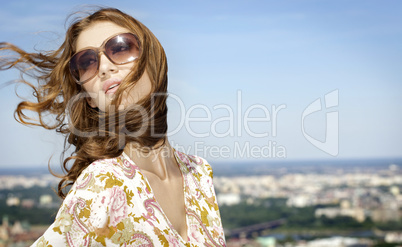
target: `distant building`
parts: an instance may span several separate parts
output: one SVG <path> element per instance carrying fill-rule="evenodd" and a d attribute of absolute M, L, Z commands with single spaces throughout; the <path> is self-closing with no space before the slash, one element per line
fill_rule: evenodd
<path fill-rule="evenodd" d="M 18 221 L 17 220 L 11 228 L 10 231 L 11 235 L 23 234 L 25 231 L 22 226 L 20 222 Z"/>
<path fill-rule="evenodd" d="M 7 216 L 3 216 L 2 223 L 2 225 L 0 227 L 0 242 L 1 240 L 4 241 L 8 241 L 9 239 L 9 227 L 8 218 Z"/>
<path fill-rule="evenodd" d="M 1 226 L 0 224 L 0 247 L 4 247 L 11 246 L 15 247 L 20 246 L 29 246 L 44 233 L 47 228 L 40 227 L 40 228 L 36 230 L 32 230 L 28 223 L 25 222 L 21 223 L 17 221 L 13 224 L 9 224 L 7 216 L 3 216 L 3 221 Z"/>
<path fill-rule="evenodd" d="M 373 245 L 373 241 L 368 239 L 359 239 L 357 238 L 343 237 L 338 236 L 336 237 L 327 238 L 323 239 L 319 239 L 310 241 L 305 245 L 303 246 L 310 247 L 343 247 L 362 246 L 366 246 L 368 247 Z"/>
<path fill-rule="evenodd" d="M 287 206 L 290 207 L 305 207 L 309 206 L 314 205 L 314 202 L 315 198 L 313 198 L 313 196 L 305 194 L 301 194 L 297 195 L 289 197 L 286 203 Z"/>
<path fill-rule="evenodd" d="M 380 209 L 372 210 L 371 213 L 371 219 L 375 222 L 380 222 L 397 221 L 401 220 L 401 214 L 400 214 L 398 209 L 394 209 L 384 208 L 385 209 Z"/>
<path fill-rule="evenodd" d="M 230 193 L 221 193 L 217 195 L 218 204 L 221 205 L 228 205 L 228 206 L 237 204 L 241 202 L 240 194 Z"/>
<path fill-rule="evenodd" d="M 386 243 L 402 243 L 402 232 L 390 232 L 386 234 L 384 239 Z"/>
<path fill-rule="evenodd" d="M 273 237 L 257 237 L 256 240 L 256 242 L 260 244 L 261 246 L 268 247 L 275 247 L 276 245 L 276 239 Z"/>
<path fill-rule="evenodd" d="M 21 206 L 24 208 L 30 209 L 31 208 L 35 205 L 35 201 L 32 199 L 23 199 L 21 202 Z"/>
<path fill-rule="evenodd" d="M 359 222 L 363 222 L 365 219 L 365 214 L 364 209 L 360 208 L 341 208 L 332 207 L 328 208 L 322 208 L 316 209 L 315 213 L 315 217 L 319 217 L 324 216 L 328 218 L 333 218 L 341 216 L 345 216 L 354 218 L 355 220 Z"/>
<path fill-rule="evenodd" d="M 42 206 L 50 206 L 52 203 L 53 199 L 51 195 L 46 194 L 41 196 L 40 196 L 39 200 L 39 204 Z"/>
<path fill-rule="evenodd" d="M 391 186 L 390 189 L 390 193 L 394 195 L 394 196 L 398 196 L 400 193 L 399 187 L 397 186 Z"/>
<path fill-rule="evenodd" d="M 14 196 L 11 196 L 7 198 L 6 201 L 6 205 L 10 207 L 11 206 L 16 206 L 20 205 L 20 200 L 19 198 Z"/>

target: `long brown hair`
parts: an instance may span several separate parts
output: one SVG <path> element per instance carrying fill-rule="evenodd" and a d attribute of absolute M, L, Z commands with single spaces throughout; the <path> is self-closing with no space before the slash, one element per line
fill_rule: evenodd
<path fill-rule="evenodd" d="M 72 144 L 75 148 L 74 152 L 63 161 L 62 167 L 66 174 L 58 177 L 62 179 L 58 186 L 58 195 L 63 198 L 65 197 L 64 189 L 73 183 L 85 168 L 94 161 L 98 159 L 117 157 L 121 154 L 126 143 L 134 141 L 142 146 L 151 148 L 165 138 L 167 130 L 167 109 L 166 105 L 167 91 L 167 65 L 166 56 L 162 46 L 152 32 L 141 23 L 129 15 L 112 8 L 102 8 L 93 13 L 75 20 L 68 29 L 63 43 L 56 51 L 29 53 L 9 43 L 0 43 L 0 55 L 12 52 L 13 56 L 0 56 L 0 71 L 15 67 L 24 74 L 36 79 L 36 86 L 23 78 L 19 81 L 31 87 L 37 102 L 25 100 L 19 103 L 15 112 L 14 116 L 21 124 L 41 126 L 47 129 L 55 129 L 66 136 L 66 140 L 63 155 Z M 91 108 L 86 99 L 87 95 L 81 86 L 76 83 L 70 74 L 68 64 L 69 60 L 74 53 L 77 39 L 80 33 L 93 23 L 100 21 L 109 21 L 128 29 L 137 35 L 141 46 L 141 53 L 130 73 L 121 84 L 117 92 L 118 97 L 112 102 L 116 107 L 103 112 L 96 108 Z M 121 100 L 122 92 L 131 88 L 141 77 L 146 70 L 152 83 L 152 94 L 124 110 L 119 110 L 118 105 Z M 39 118 L 35 120 L 26 115 L 24 111 L 31 111 L 37 113 Z M 49 113 L 55 116 L 55 121 L 46 122 L 46 117 Z M 74 163 L 69 167 L 70 162 Z"/>

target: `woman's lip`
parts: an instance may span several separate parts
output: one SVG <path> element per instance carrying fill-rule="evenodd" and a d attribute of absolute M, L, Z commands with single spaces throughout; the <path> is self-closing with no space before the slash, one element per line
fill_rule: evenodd
<path fill-rule="evenodd" d="M 111 78 L 107 80 L 104 83 L 102 88 L 106 95 L 107 94 L 113 94 L 118 88 L 121 82 L 121 79 L 117 78 Z M 108 89 L 112 86 L 116 84 L 118 84 L 119 85 L 114 87 L 110 89 Z"/>
<path fill-rule="evenodd" d="M 119 83 L 118 85 L 110 89 L 106 90 L 105 94 L 112 94 L 116 92 L 119 87 Z"/>

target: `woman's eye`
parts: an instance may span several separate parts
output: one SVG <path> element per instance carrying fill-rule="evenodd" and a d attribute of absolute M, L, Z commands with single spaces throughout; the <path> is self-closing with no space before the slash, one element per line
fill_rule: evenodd
<path fill-rule="evenodd" d="M 83 69 L 85 69 L 89 67 L 95 63 L 96 63 L 96 59 L 92 58 L 86 58 L 80 61 L 80 67 Z"/>
<path fill-rule="evenodd" d="M 78 61 L 77 63 L 80 69 L 86 69 L 93 65 L 97 63 L 97 58 L 94 52 L 90 50 L 88 51 L 82 53 L 84 54 L 80 54 L 79 58 L 76 60 Z"/>
<path fill-rule="evenodd" d="M 115 54 L 120 52 L 124 52 L 128 50 L 130 50 L 130 46 L 127 44 L 118 44 L 120 45 L 113 46 L 112 49 L 112 53 Z"/>

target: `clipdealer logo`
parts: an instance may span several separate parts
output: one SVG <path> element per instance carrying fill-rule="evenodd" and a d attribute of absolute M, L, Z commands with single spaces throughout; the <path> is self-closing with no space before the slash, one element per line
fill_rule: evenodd
<path fill-rule="evenodd" d="M 339 152 L 339 112 L 333 109 L 339 105 L 339 90 L 336 89 L 328 93 L 324 96 L 325 107 L 322 107 L 322 102 L 320 97 L 314 101 L 303 111 L 301 119 L 301 127 L 303 135 L 307 141 L 311 143 L 314 146 L 326 153 L 333 156 L 337 156 Z M 323 142 L 313 137 L 306 132 L 305 127 L 305 121 L 308 116 L 315 113 L 320 111 L 324 111 L 328 110 L 326 114 L 325 139 Z"/>
<path fill-rule="evenodd" d="M 171 127 L 168 133 L 168 137 L 182 130 L 186 130 L 191 136 L 199 139 L 187 147 L 183 146 L 171 141 L 172 146 L 176 149 L 185 153 L 195 154 L 202 157 L 221 159 L 232 158 L 236 159 L 249 158 L 286 158 L 287 155 L 285 146 L 281 145 L 276 141 L 272 140 L 268 140 L 265 144 L 256 145 L 254 140 L 271 137 L 274 138 L 278 135 L 278 118 L 279 112 L 288 107 L 284 104 L 267 106 L 262 104 L 255 103 L 247 106 L 243 104 L 242 91 L 237 90 L 236 105 L 221 104 L 215 105 L 211 108 L 203 104 L 196 104 L 187 109 L 181 99 L 175 95 L 168 95 L 171 99 L 178 103 L 180 115 L 178 119 L 178 125 Z M 228 141 L 213 145 L 212 142 L 201 140 L 208 137 L 221 138 L 233 138 L 238 139 L 232 142 Z M 213 117 L 219 109 L 220 113 L 220 117 Z M 199 123 L 203 123 L 203 128 L 197 128 Z M 226 114 L 221 115 L 224 110 Z M 197 111 L 198 115 L 192 113 Z M 250 139 L 244 137 L 251 137 L 251 142 Z M 258 124 L 260 128 L 256 127 Z"/>
<path fill-rule="evenodd" d="M 269 108 L 265 105 L 255 103 L 248 106 L 243 105 L 242 90 L 237 90 L 236 105 L 219 104 L 212 107 L 199 103 L 188 108 L 180 97 L 169 93 L 169 98 L 178 104 L 176 119 L 179 123 L 175 126 L 170 125 L 166 135 L 170 137 L 183 130 L 192 137 L 198 139 L 186 148 L 171 141 L 172 146 L 185 153 L 198 155 L 202 157 L 223 158 L 287 158 L 287 150 L 285 146 L 280 144 L 278 138 L 278 113 L 287 108 L 287 104 L 273 105 Z M 339 102 L 339 90 L 334 90 L 326 94 L 323 108 L 321 98 L 316 99 L 303 110 L 301 117 L 301 132 L 305 139 L 315 147 L 332 156 L 337 156 L 339 151 L 339 123 L 337 107 Z M 325 141 L 321 141 L 306 132 L 305 120 L 311 115 L 321 111 L 326 111 Z M 69 102 L 66 113 L 68 117 L 70 130 L 76 135 L 88 137 L 103 134 L 107 131 L 102 129 L 90 132 L 81 131 L 73 126 L 68 111 L 78 100 L 86 98 L 88 94 L 79 94 Z M 143 119 L 144 127 L 131 133 L 124 125 L 121 129 L 123 134 L 135 136 L 141 134 L 150 117 L 148 112 L 140 105 L 135 105 L 131 108 L 140 113 Z M 124 124 L 126 118 L 125 114 L 119 114 L 117 124 Z M 206 138 L 212 138 L 219 139 L 218 144 L 213 145 Z M 256 144 L 255 139 L 270 138 L 264 143 Z M 152 103 L 155 97 L 167 96 L 166 94 L 156 93 L 152 95 Z M 124 144 L 124 136 L 119 134 L 119 143 Z M 233 138 L 233 143 L 227 140 L 223 142 L 223 138 Z M 99 119 L 100 123 L 106 119 Z M 114 109 L 114 107 L 108 106 L 109 108 Z"/>

